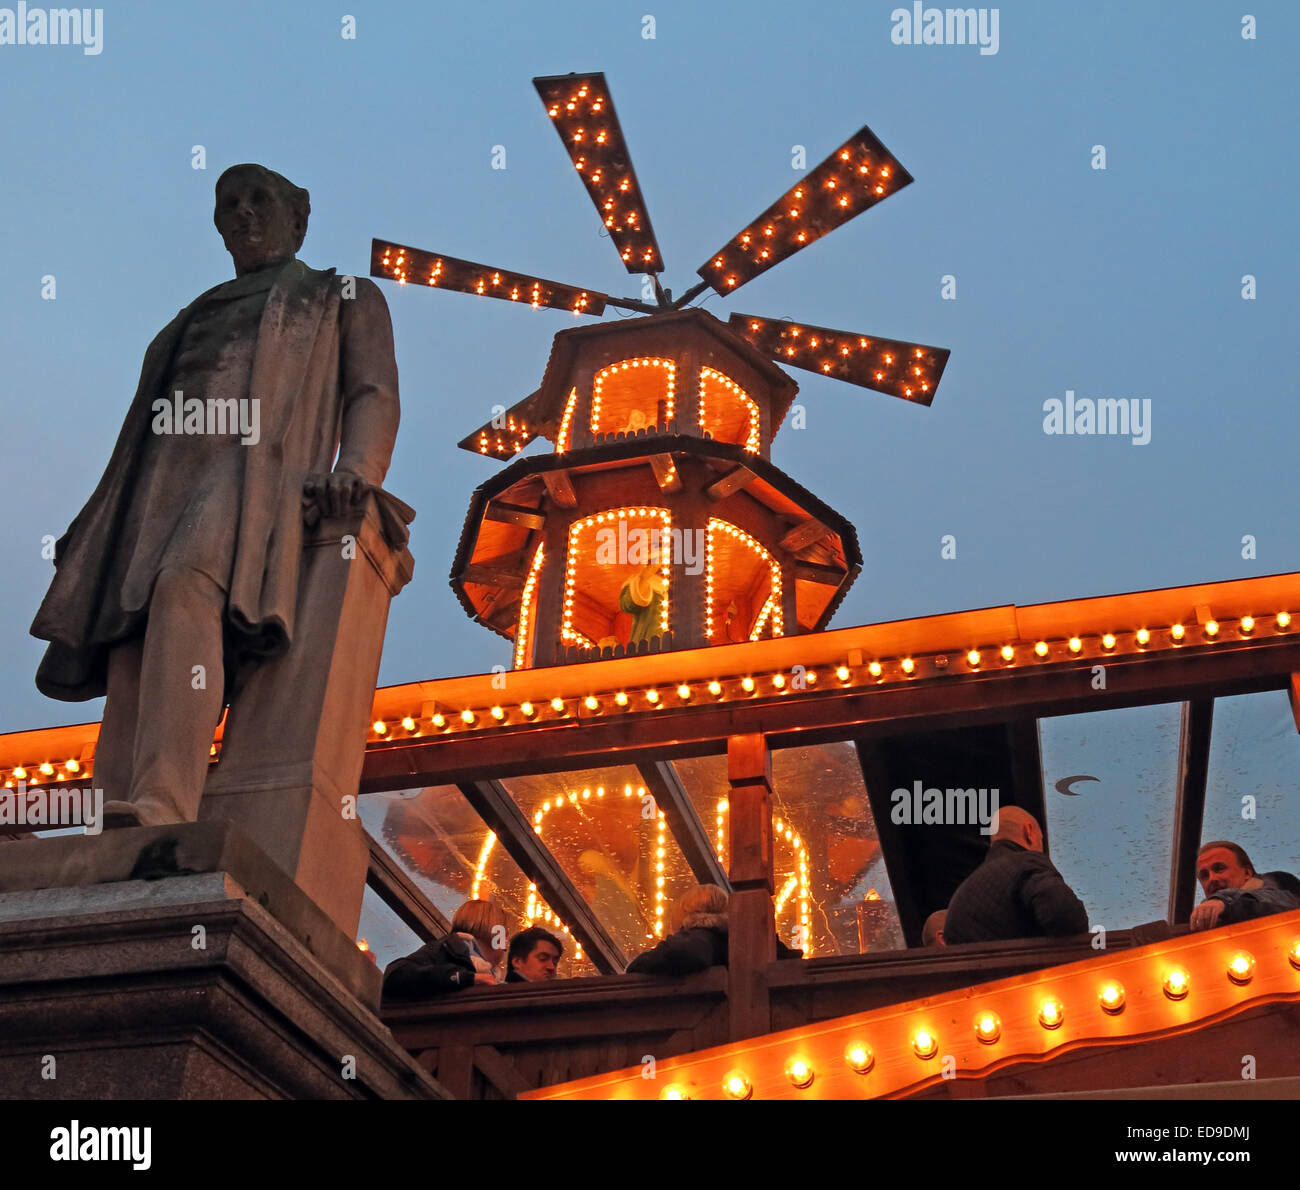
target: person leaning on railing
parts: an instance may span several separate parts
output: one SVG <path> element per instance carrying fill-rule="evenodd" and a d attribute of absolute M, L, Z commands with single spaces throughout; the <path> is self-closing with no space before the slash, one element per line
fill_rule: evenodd
<path fill-rule="evenodd" d="M 681 897 L 673 908 L 673 920 L 681 923 L 679 929 L 655 947 L 633 959 L 626 969 L 629 974 L 685 975 L 728 964 L 728 945 L 727 892 L 712 884 L 696 886 Z M 777 938 L 777 959 L 796 959 L 802 957 L 802 952 L 787 947 Z"/>
<path fill-rule="evenodd" d="M 506 954 L 507 916 L 501 907 L 488 901 L 471 900 L 463 903 L 453 916 L 450 933 L 444 938 L 428 943 L 409 956 L 393 960 L 385 970 L 382 990 L 383 1000 L 411 1000 L 428 998 L 474 986 L 497 984 L 496 969 Z"/>
<path fill-rule="evenodd" d="M 1197 861 L 1197 876 L 1206 898 L 1192 911 L 1189 924 L 1193 932 L 1300 908 L 1300 880 L 1284 870 L 1258 874 L 1245 850 L 1234 842 L 1212 841 L 1201 845 Z"/>

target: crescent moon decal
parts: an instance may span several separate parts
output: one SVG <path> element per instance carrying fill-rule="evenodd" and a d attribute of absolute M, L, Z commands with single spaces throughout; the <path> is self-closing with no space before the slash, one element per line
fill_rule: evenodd
<path fill-rule="evenodd" d="M 1055 789 L 1063 795 L 1072 796 L 1079 796 L 1079 792 L 1069 787 L 1075 782 L 1086 781 L 1098 782 L 1100 779 L 1093 776 L 1085 775 L 1075 775 L 1058 780 L 1055 784 Z"/>

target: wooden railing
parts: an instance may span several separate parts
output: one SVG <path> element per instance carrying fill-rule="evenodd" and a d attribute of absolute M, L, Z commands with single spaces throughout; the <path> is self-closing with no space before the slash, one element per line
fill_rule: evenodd
<path fill-rule="evenodd" d="M 651 1077 L 650 1062 L 733 1041 L 727 969 L 719 967 L 694 976 L 676 979 L 622 975 L 476 989 L 413 1005 L 386 1005 L 381 1014 L 397 1040 L 457 1098 L 512 1098 L 522 1091 L 643 1064 Z M 766 1031 L 780 1030 L 1091 957 L 1094 953 L 1089 936 L 1064 940 L 1030 940 L 771 963 L 764 974 L 770 1013 Z M 1167 929 L 1146 927 L 1108 933 L 1107 950 L 1119 950 L 1167 936 Z"/>

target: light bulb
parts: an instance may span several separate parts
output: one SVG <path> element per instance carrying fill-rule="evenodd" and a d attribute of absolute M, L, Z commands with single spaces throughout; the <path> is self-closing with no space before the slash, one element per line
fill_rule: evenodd
<path fill-rule="evenodd" d="M 1187 995 L 1189 988 L 1189 979 L 1187 973 L 1180 968 L 1174 968 L 1168 972 L 1163 983 L 1163 989 L 1167 997 L 1173 1000 L 1181 1000 Z"/>
<path fill-rule="evenodd" d="M 751 1083 L 743 1073 L 736 1071 L 728 1075 L 723 1082 L 723 1091 L 728 1099 L 737 1100 L 747 1100 L 751 1097 L 753 1088 Z"/>
<path fill-rule="evenodd" d="M 1060 1026 L 1063 1020 L 1063 1007 L 1057 999 L 1047 998 L 1040 1005 L 1038 1015 L 1039 1022 L 1044 1028 L 1054 1029 Z"/>
<path fill-rule="evenodd" d="M 795 1059 L 786 1068 L 786 1073 L 791 1082 L 796 1088 L 804 1089 L 811 1085 L 814 1080 L 814 1071 L 808 1063 L 800 1059 Z"/>
<path fill-rule="evenodd" d="M 859 1074 L 864 1075 L 870 1071 L 874 1063 L 874 1055 L 868 1047 L 861 1045 L 851 1045 L 846 1052 L 846 1060 L 854 1071 Z"/>
<path fill-rule="evenodd" d="M 975 1031 L 978 1041 L 984 1044 L 993 1044 L 1000 1038 L 1001 1030 L 1001 1023 L 997 1015 L 991 1012 L 984 1012 L 977 1015 L 975 1022 Z"/>
<path fill-rule="evenodd" d="M 1125 1000 L 1124 989 L 1117 983 L 1109 983 L 1104 986 L 1099 996 L 1102 1009 L 1110 1014 L 1115 1014 L 1123 1010 Z"/>
<path fill-rule="evenodd" d="M 1255 968 L 1255 958 L 1247 952 L 1238 952 L 1228 964 L 1227 971 L 1228 978 L 1235 984 L 1242 985 L 1249 983 L 1253 976 Z"/>
<path fill-rule="evenodd" d="M 933 1034 L 926 1030 L 920 1029 L 912 1037 L 912 1047 L 917 1056 L 923 1060 L 933 1058 L 938 1050 L 938 1039 Z"/>

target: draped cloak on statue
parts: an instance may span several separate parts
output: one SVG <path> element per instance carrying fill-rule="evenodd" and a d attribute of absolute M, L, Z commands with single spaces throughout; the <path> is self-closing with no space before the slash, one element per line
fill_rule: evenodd
<path fill-rule="evenodd" d="M 203 507 L 203 486 L 166 532 L 182 540 L 188 526 L 225 535 L 218 548 L 229 553 L 226 618 L 228 680 L 245 666 L 282 655 L 293 640 L 303 536 L 303 481 L 308 475 L 346 469 L 378 489 L 388 469 L 399 420 L 399 400 L 391 321 L 382 292 L 366 278 L 349 279 L 355 296 L 343 298 L 344 281 L 331 270 L 316 271 L 294 258 L 277 269 L 259 324 L 247 396 L 260 400 L 260 440 L 233 448 L 223 456 L 223 481 L 210 489 L 222 507 Z M 217 285 L 179 313 L 147 348 L 138 387 L 106 470 L 92 496 L 55 547 L 55 575 L 30 631 L 50 643 L 36 675 L 37 687 L 49 697 L 76 702 L 105 695 L 110 647 L 144 630 L 156 567 L 174 551 L 170 542 L 148 539 L 160 522 L 140 517 L 141 494 L 154 468 L 167 466 L 167 440 L 153 433 L 153 402 L 172 393 L 162 391 L 189 319 L 204 302 L 224 288 Z M 181 550 L 183 557 L 195 552 L 192 542 Z"/>

